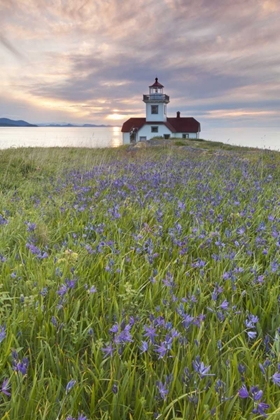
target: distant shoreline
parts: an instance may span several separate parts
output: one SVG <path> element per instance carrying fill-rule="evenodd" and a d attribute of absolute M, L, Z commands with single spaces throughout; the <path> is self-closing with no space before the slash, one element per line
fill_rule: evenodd
<path fill-rule="evenodd" d="M 4 127 L 21 128 L 35 128 L 33 127 L 40 128 L 108 128 L 119 127 L 121 126 L 111 125 L 91 125 L 87 124 L 83 125 L 70 125 L 72 124 L 65 125 L 39 125 L 31 124 L 25 125 L 5 124 L 0 123 L 0 127 Z"/>
<path fill-rule="evenodd" d="M 0 124 L 0 127 L 5 127 L 20 128 L 30 128 L 39 127 L 36 125 L 31 125 L 33 124 L 25 125 L 20 125 L 4 124 Z"/>
<path fill-rule="evenodd" d="M 35 124 L 31 124 L 23 120 L 12 120 L 8 118 L 0 118 L 0 127 L 50 127 L 61 128 L 59 127 L 65 128 L 69 127 L 69 128 L 73 127 L 82 128 L 98 128 L 98 127 L 102 128 L 102 127 L 106 128 L 115 127 L 115 125 L 95 124 L 88 123 L 82 124 L 60 123 L 62 124 L 56 123 L 47 123 Z"/>

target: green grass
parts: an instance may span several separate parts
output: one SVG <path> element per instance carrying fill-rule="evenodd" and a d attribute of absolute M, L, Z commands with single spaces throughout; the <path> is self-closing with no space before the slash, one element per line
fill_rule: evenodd
<path fill-rule="evenodd" d="M 279 261 L 279 198 L 280 188 L 279 153 L 231 148 L 216 142 L 177 140 L 174 145 L 134 150 L 124 147 L 117 149 L 20 149 L 0 151 L 0 417 L 11 420 L 62 420 L 83 415 L 88 419 L 162 419 L 233 420 L 262 418 L 260 413 L 253 413 L 261 401 L 268 404 L 267 419 L 277 419 L 280 388 L 272 379 L 280 364 Z M 264 394 L 255 402 L 252 395 L 242 400 L 238 393 L 242 385 L 259 387 Z M 186 144 L 210 150 L 206 154 L 182 146 Z M 8 378 L 10 396 L 1 391 L 1 385 Z M 202 369 L 209 367 L 205 376 L 195 370 L 196 363 Z M 146 331 L 153 327 L 156 335 L 151 341 Z M 67 393 L 66 388 L 70 380 L 77 381 Z M 113 349 L 111 356 L 103 350 L 110 345 Z M 248 331 L 255 333 L 255 338 L 249 339 Z M 29 360 L 22 374 L 24 358 Z M 250 316 L 257 317 L 250 325 Z"/>

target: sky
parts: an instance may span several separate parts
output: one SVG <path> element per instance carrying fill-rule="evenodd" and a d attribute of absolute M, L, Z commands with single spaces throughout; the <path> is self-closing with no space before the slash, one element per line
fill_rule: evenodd
<path fill-rule="evenodd" d="M 202 133 L 222 130 L 259 133 L 259 136 L 270 132 L 280 136 L 280 0 L 133 0 L 0 0 L 0 117 L 25 120 L 31 123 L 63 122 L 120 125 L 129 117 L 145 116 L 145 105 L 141 99 L 157 76 L 164 87 L 164 92 L 171 97 L 168 106 L 168 116 L 174 117 L 179 110 L 182 116 L 192 116 L 202 123 Z"/>

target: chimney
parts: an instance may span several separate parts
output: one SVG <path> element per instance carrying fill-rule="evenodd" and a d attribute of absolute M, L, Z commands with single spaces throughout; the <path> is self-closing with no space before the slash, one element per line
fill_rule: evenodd
<path fill-rule="evenodd" d="M 177 118 L 180 118 L 180 112 L 178 110 L 177 114 Z"/>

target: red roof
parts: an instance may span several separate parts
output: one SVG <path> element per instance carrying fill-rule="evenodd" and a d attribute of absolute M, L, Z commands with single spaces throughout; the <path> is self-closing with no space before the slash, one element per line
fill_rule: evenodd
<path fill-rule="evenodd" d="M 185 132 L 196 133 L 201 131 L 200 127 L 200 123 L 195 119 L 192 117 L 176 117 L 174 118 L 167 118 L 167 120 L 173 128 L 175 130 L 172 132 Z"/>
<path fill-rule="evenodd" d="M 167 118 L 167 122 L 147 122 L 145 118 L 131 118 L 125 122 L 123 124 L 121 132 L 130 132 L 133 128 L 138 130 L 146 124 L 151 125 L 164 125 L 173 133 L 196 133 L 201 131 L 200 123 L 192 117 L 177 117 L 173 118 Z"/>
<path fill-rule="evenodd" d="M 149 86 L 149 88 L 162 88 L 165 87 L 158 82 L 158 78 L 155 78 L 155 81 L 153 85 Z"/>
<path fill-rule="evenodd" d="M 138 131 L 146 122 L 146 118 L 130 118 L 130 119 L 123 123 L 122 130 L 120 131 L 125 132 L 130 132 L 131 130 L 136 128 Z"/>

